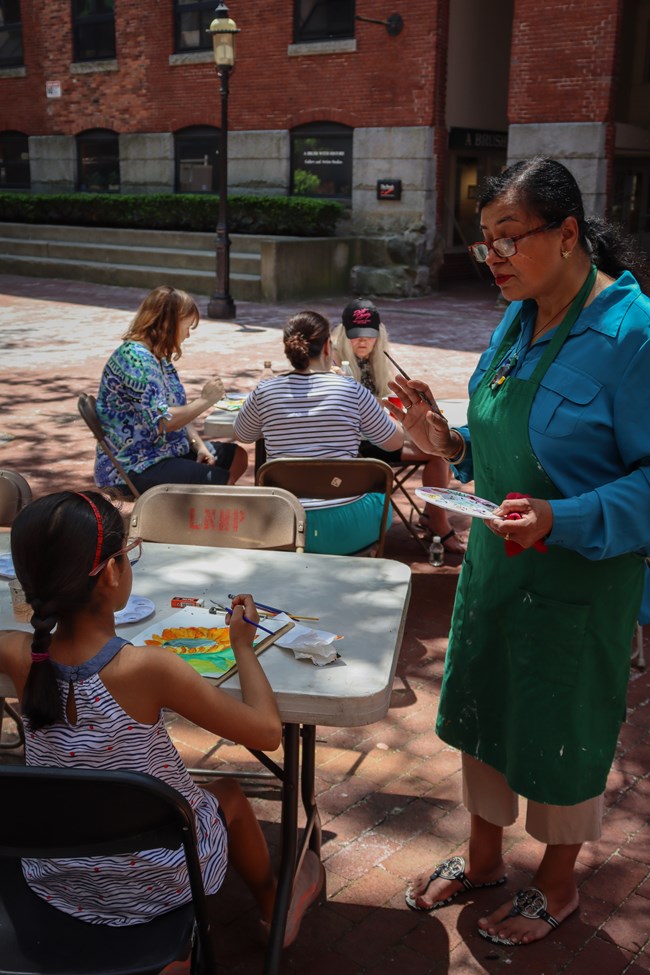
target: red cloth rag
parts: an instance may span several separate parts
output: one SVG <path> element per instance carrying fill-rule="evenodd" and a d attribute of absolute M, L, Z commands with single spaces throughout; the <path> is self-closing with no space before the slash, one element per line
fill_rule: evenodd
<path fill-rule="evenodd" d="M 513 540 L 504 538 L 505 553 L 509 557 L 517 555 L 525 550 L 523 546 Z M 534 543 L 533 547 L 538 551 L 543 553 L 548 551 L 548 546 L 540 539 Z M 532 497 L 531 495 L 511 492 L 506 495 L 506 499 L 519 499 Z M 521 520 L 521 515 L 517 512 L 512 512 L 506 516 L 506 520 Z"/>

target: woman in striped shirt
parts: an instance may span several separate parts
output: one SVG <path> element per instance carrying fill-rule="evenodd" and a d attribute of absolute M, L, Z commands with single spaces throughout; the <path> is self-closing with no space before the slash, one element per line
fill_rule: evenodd
<path fill-rule="evenodd" d="M 242 689 L 242 702 L 205 680 L 178 656 L 161 647 L 136 647 L 115 635 L 114 615 L 128 600 L 132 582 L 131 564 L 139 558 L 141 539 L 126 540 L 121 513 L 99 493 L 61 492 L 34 501 L 19 514 L 12 527 L 12 554 L 17 574 L 32 610 L 33 633 L 0 632 L 0 671 L 11 677 L 21 701 L 25 724 L 25 753 L 27 765 L 140 771 L 159 777 L 188 799 L 195 813 L 198 847 L 206 894 L 214 894 L 221 887 L 229 858 L 251 890 L 266 926 L 272 918 L 276 887 L 266 842 L 250 805 L 235 780 L 224 780 L 202 789 L 192 781 L 164 726 L 163 709 L 168 708 L 211 732 L 255 749 L 274 750 L 281 742 L 281 722 L 272 690 L 252 649 L 255 628 L 244 622 L 243 613 L 257 622 L 256 608 L 250 594 L 234 598 L 230 632 Z M 56 908 L 86 922 L 120 926 L 145 922 L 192 899 L 183 851 L 159 849 L 125 856 L 23 860 L 23 872 L 30 889 Z M 289 916 L 285 944 L 296 937 L 301 915 L 310 901 L 308 895 Z M 319 861 L 307 865 L 315 876 L 300 878 L 303 886 L 320 887 L 323 869 Z"/>
<path fill-rule="evenodd" d="M 293 368 L 291 372 L 263 381 L 249 394 L 235 422 L 235 439 L 248 444 L 264 437 L 267 457 L 357 458 L 361 440 L 365 439 L 387 450 L 398 450 L 403 445 L 403 433 L 383 409 L 369 390 L 353 379 L 330 371 L 332 350 L 329 321 L 314 311 L 303 311 L 290 318 L 284 330 L 284 351 Z M 383 502 L 383 495 L 368 494 L 361 497 L 334 501 L 306 500 L 302 502 L 307 510 L 307 534 L 306 551 L 333 554 L 350 554 L 371 545 L 379 536 Z"/>

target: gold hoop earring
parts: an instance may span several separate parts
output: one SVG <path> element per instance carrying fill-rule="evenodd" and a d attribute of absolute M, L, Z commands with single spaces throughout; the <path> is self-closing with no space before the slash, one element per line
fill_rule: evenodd
<path fill-rule="evenodd" d="M 561 251 L 561 256 L 564 260 L 565 259 L 569 258 L 571 255 L 571 251 L 562 249 L 564 250 Z"/>

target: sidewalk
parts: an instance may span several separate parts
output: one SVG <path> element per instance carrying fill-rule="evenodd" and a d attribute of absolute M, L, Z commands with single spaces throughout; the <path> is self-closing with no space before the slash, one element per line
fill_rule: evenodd
<path fill-rule="evenodd" d="M 413 591 L 389 714 L 384 720 L 367 728 L 318 730 L 316 789 L 323 823 L 323 857 L 327 873 L 327 902 L 308 913 L 296 944 L 285 952 L 283 971 L 297 975 L 351 975 L 505 973 L 512 975 L 617 975 L 650 972 L 650 681 L 647 672 L 631 671 L 628 715 L 609 782 L 603 839 L 583 849 L 579 862 L 581 912 L 535 945 L 509 949 L 490 945 L 476 934 L 477 920 L 525 884 L 542 847 L 525 835 L 521 819 L 507 832 L 509 876 L 507 888 L 464 897 L 433 916 L 408 911 L 402 897 L 407 879 L 455 852 L 463 853 L 469 820 L 460 802 L 459 756 L 435 737 L 434 727 L 451 610 L 459 567 L 459 558 L 448 557 L 444 568 L 434 570 L 400 523 L 393 523 L 387 537 L 386 555 L 412 566 Z M 96 392 L 102 366 L 121 338 L 142 296 L 141 291 L 73 282 L 0 275 L 0 465 L 25 474 L 37 496 L 60 488 L 91 486 L 94 444 L 75 407 L 79 391 Z M 378 302 L 398 360 L 410 374 L 428 379 L 436 396 L 453 399 L 466 395 L 466 382 L 499 316 L 495 289 L 470 286 L 421 299 Z M 264 359 L 271 359 L 276 369 L 285 368 L 280 331 L 288 316 L 306 305 L 266 306 L 241 302 L 237 324 L 202 320 L 178 366 L 190 396 L 215 372 L 223 377 L 227 389 L 246 391 L 255 385 Z M 262 971 L 263 957 L 251 901 L 231 872 L 220 896 L 223 925 L 221 964 L 231 975 L 256 975 Z M 225 761 L 245 768 L 255 767 L 245 750 L 221 741 L 179 718 L 170 719 L 171 731 L 187 763 L 213 768 Z M 251 794 L 275 857 L 279 847 L 277 796 L 258 787 Z M 316 300 L 308 305 L 337 322 L 341 304 Z M 16 760 L 3 751 L 1 760 Z"/>

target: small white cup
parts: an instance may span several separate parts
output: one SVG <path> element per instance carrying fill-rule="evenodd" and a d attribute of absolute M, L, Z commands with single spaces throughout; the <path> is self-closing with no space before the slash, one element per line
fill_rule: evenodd
<path fill-rule="evenodd" d="M 24 591 L 18 579 L 14 578 L 9 581 L 12 606 L 15 620 L 19 622 L 30 622 L 33 614 L 32 607 L 27 603 Z"/>

